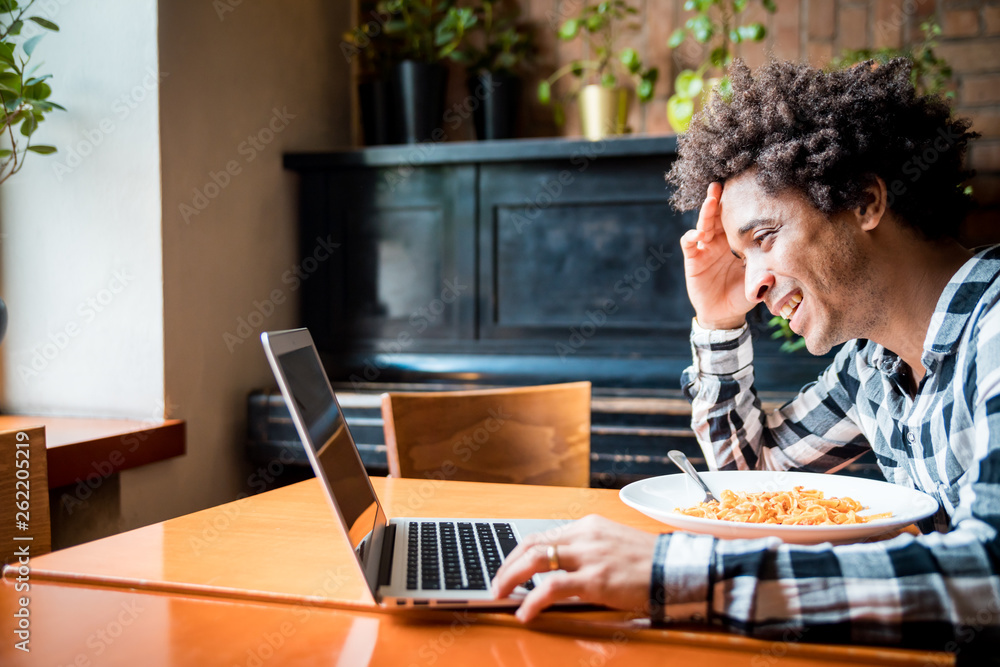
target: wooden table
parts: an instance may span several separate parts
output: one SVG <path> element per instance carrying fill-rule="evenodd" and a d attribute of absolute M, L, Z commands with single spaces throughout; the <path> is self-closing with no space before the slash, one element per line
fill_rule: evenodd
<path fill-rule="evenodd" d="M 463 613 L 436 611 L 414 615 L 379 613 L 351 561 L 352 556 L 315 479 L 271 492 L 33 559 L 30 572 L 31 656 L 16 651 L 9 628 L 18 604 L 10 568 L 0 594 L 0 664 L 110 664 L 181 665 L 326 664 L 343 659 L 345 664 L 474 664 L 479 665 L 550 664 L 556 655 L 560 664 L 598 665 L 620 660 L 624 664 L 770 665 L 873 664 L 952 664 L 950 654 L 887 649 L 759 641 L 698 628 L 650 629 L 647 623 L 613 611 L 547 611 L 538 622 L 524 628 L 508 613 Z M 374 478 L 373 482 L 389 516 L 428 516 L 578 518 L 593 511 L 652 532 L 664 527 L 620 503 L 616 491 Z M 281 658 L 270 663 L 264 652 Z"/>

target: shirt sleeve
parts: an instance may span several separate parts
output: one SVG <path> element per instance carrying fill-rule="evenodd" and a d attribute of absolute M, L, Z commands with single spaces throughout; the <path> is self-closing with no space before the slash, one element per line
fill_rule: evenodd
<path fill-rule="evenodd" d="M 692 427 L 711 470 L 794 470 L 818 472 L 835 472 L 871 449 L 857 424 L 856 395 L 859 383 L 853 362 L 857 348 L 855 341 L 846 344 L 818 380 L 808 385 L 792 400 L 768 414 L 763 409 L 753 384 L 753 351 L 750 333 L 746 325 L 737 330 L 717 331 L 702 329 L 694 320 L 691 338 L 693 364 L 682 374 L 682 387 L 692 406 Z"/>

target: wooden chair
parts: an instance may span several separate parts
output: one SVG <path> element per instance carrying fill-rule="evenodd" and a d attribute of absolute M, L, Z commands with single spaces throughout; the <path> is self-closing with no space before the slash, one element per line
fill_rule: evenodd
<path fill-rule="evenodd" d="M 26 554 L 28 558 L 51 552 L 51 525 L 47 468 L 47 455 L 44 426 L 12 431 L 0 432 L 0 563 L 22 563 L 20 556 Z"/>
<path fill-rule="evenodd" d="M 382 411 L 390 476 L 526 484 L 589 487 L 591 382 L 577 382 L 564 384 L 496 389 L 446 392 L 391 392 L 382 395 Z"/>

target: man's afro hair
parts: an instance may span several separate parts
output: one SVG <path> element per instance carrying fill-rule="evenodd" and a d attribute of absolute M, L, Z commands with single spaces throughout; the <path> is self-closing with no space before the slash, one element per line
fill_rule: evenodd
<path fill-rule="evenodd" d="M 714 95 L 708 107 L 696 115 L 688 132 L 679 138 L 678 158 L 666 178 L 676 188 L 671 201 L 680 211 L 699 208 L 710 182 L 723 182 L 747 170 L 756 170 L 758 182 L 771 195 L 791 188 L 806 195 L 813 205 L 828 215 L 866 205 L 864 190 L 878 175 L 886 182 L 888 206 L 898 217 L 930 239 L 957 238 L 960 223 L 973 204 L 961 185 L 972 173 L 963 169 L 963 158 L 970 140 L 980 135 L 969 131 L 971 121 L 953 117 L 949 106 L 939 96 L 918 96 L 911 81 L 909 60 L 900 57 L 880 66 L 870 60 L 845 70 L 827 72 L 802 64 L 774 61 L 753 72 L 737 59 L 730 68 L 731 96 Z"/>

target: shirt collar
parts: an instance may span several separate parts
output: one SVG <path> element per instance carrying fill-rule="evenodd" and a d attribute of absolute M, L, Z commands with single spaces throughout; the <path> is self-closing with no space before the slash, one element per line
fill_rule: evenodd
<path fill-rule="evenodd" d="M 924 343 L 924 351 L 940 354 L 946 354 L 952 352 L 958 343 L 969 319 L 986 291 L 994 281 L 1000 271 L 1000 245 L 985 248 L 979 251 L 956 272 L 943 291 L 936 305 Z"/>

